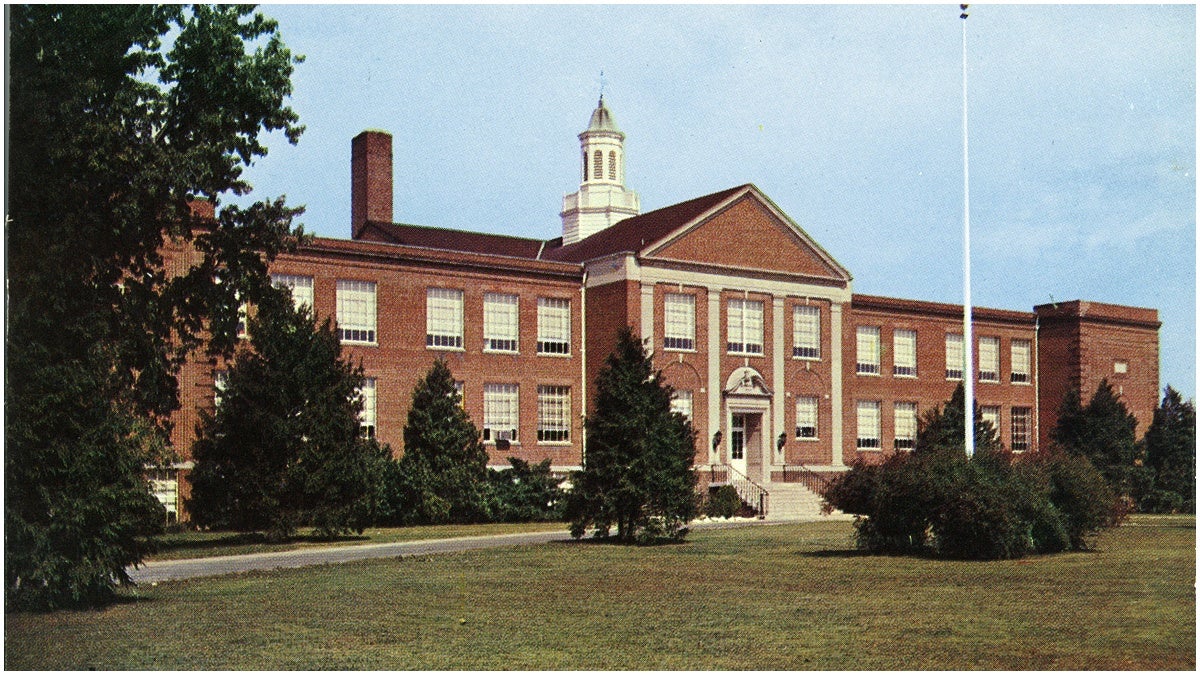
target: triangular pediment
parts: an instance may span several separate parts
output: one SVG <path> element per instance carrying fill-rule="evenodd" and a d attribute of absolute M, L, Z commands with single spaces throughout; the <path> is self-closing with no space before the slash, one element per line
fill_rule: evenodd
<path fill-rule="evenodd" d="M 841 281 L 850 281 L 850 274 L 805 232 L 752 185 L 647 247 L 641 254 L 646 257 L 732 269 L 761 270 Z"/>

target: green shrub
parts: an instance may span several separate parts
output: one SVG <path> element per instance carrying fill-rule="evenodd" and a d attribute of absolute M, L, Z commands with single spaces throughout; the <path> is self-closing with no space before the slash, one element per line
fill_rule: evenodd
<path fill-rule="evenodd" d="M 743 503 L 735 488 L 731 485 L 723 485 L 710 490 L 705 510 L 706 514 L 710 517 L 730 518 L 738 514 L 743 507 Z"/>
<path fill-rule="evenodd" d="M 560 487 L 560 479 L 551 474 L 549 458 L 533 466 L 524 460 L 509 457 L 511 468 L 502 470 L 489 469 L 487 481 L 487 509 L 493 522 L 530 522 L 563 520 L 563 492 Z"/>
<path fill-rule="evenodd" d="M 825 495 L 828 507 L 855 514 L 858 546 L 876 553 L 905 554 L 918 553 L 958 559 L 1008 559 L 1033 554 L 1086 549 L 1089 537 L 1120 520 L 1118 501 L 1102 475 L 1085 458 L 1062 455 L 1029 456 L 1014 463 L 1009 454 L 993 451 L 978 452 L 971 460 L 953 448 L 894 456 L 879 466 L 857 465 L 834 481 Z"/>
<path fill-rule="evenodd" d="M 1184 510 L 1184 500 L 1182 496 L 1172 491 L 1167 490 L 1155 489 L 1144 495 L 1138 505 L 1141 512 L 1163 514 L 1177 513 Z"/>

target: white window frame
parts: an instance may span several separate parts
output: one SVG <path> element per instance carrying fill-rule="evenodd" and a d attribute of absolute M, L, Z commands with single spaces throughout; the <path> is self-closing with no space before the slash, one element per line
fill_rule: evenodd
<path fill-rule="evenodd" d="M 982 420 L 991 423 L 998 437 L 999 437 L 1001 429 L 1000 430 L 1001 406 L 980 406 L 980 412 Z"/>
<path fill-rule="evenodd" d="M 728 354 L 749 355 L 763 355 L 763 332 L 764 302 L 742 298 L 730 298 L 727 302 L 727 350 Z"/>
<path fill-rule="evenodd" d="M 895 329 L 893 333 L 893 376 L 898 377 L 914 378 L 918 376 L 917 361 L 917 344 L 918 336 L 916 330 L 906 329 Z"/>
<path fill-rule="evenodd" d="M 821 360 L 821 311 L 819 306 L 813 305 L 796 305 L 793 311 L 793 358 L 808 360 Z"/>
<path fill-rule="evenodd" d="M 963 350 L 963 346 L 964 342 L 962 334 L 946 334 L 945 341 L 946 369 L 946 380 L 958 381 L 963 379 L 963 370 L 965 367 L 965 354 Z"/>
<path fill-rule="evenodd" d="M 284 274 L 271 274 L 272 285 L 279 288 L 288 288 L 292 296 L 294 307 L 298 309 L 307 305 L 311 311 L 315 307 L 314 292 L 314 280 L 313 276 Z"/>
<path fill-rule="evenodd" d="M 220 407 L 223 395 L 228 388 L 229 370 L 216 370 L 213 374 L 213 392 L 214 410 Z"/>
<path fill-rule="evenodd" d="M 519 443 L 519 384 L 484 383 L 483 388 L 483 442 L 494 443 L 499 440 L 504 440 L 514 444 Z"/>
<path fill-rule="evenodd" d="M 876 326 L 856 326 L 856 375 L 880 375 L 880 328 Z"/>
<path fill-rule="evenodd" d="M 881 401 L 858 401 L 856 405 L 856 421 L 857 425 L 856 438 L 856 446 L 857 450 L 877 451 L 881 450 L 881 425 L 880 421 Z"/>
<path fill-rule="evenodd" d="M 336 283 L 336 311 L 339 336 L 342 343 L 377 344 L 377 317 L 376 282 L 338 279 Z"/>
<path fill-rule="evenodd" d="M 375 438 L 377 433 L 377 379 L 372 377 L 364 377 L 358 391 L 363 403 L 359 417 L 362 434 L 365 438 Z"/>
<path fill-rule="evenodd" d="M 569 445 L 571 441 L 571 390 L 570 386 L 548 385 L 538 385 L 537 390 L 538 409 L 537 428 L 537 439 L 539 444 L 554 445 Z"/>
<path fill-rule="evenodd" d="M 978 342 L 979 358 L 978 371 L 979 375 L 978 380 L 981 382 L 998 383 L 1000 370 L 1000 338 L 992 336 L 981 336 Z"/>
<path fill-rule="evenodd" d="M 537 351 L 538 355 L 561 356 L 571 356 L 571 299 L 539 297 L 538 302 L 538 332 Z"/>
<path fill-rule="evenodd" d="M 689 422 L 693 421 L 694 401 L 694 396 L 692 391 L 688 390 L 675 390 L 671 402 L 671 411 L 683 415 Z"/>
<path fill-rule="evenodd" d="M 484 321 L 483 330 L 484 334 L 483 352 L 519 353 L 519 296 L 515 294 L 485 293 L 483 315 Z"/>
<path fill-rule="evenodd" d="M 917 402 L 894 402 L 893 407 L 894 437 L 894 449 L 908 451 L 914 449 L 916 445 L 918 422 Z"/>
<path fill-rule="evenodd" d="M 1031 408 L 1013 406 L 1010 412 L 1010 450 L 1015 453 L 1020 453 L 1029 450 L 1031 446 L 1032 418 Z"/>
<path fill-rule="evenodd" d="M 696 299 L 696 295 L 683 293 L 666 293 L 663 300 L 664 338 L 664 350 L 671 351 L 695 351 Z"/>
<path fill-rule="evenodd" d="M 1010 345 L 1011 364 L 1010 369 L 1010 382 L 1014 384 L 1031 384 L 1031 341 L 1026 339 L 1012 339 Z"/>
<path fill-rule="evenodd" d="M 795 427 L 795 436 L 798 441 L 814 441 L 819 440 L 819 399 L 815 396 L 797 396 L 795 402 L 795 412 L 796 416 Z"/>
<path fill-rule="evenodd" d="M 461 351 L 463 347 L 463 316 L 464 294 L 461 289 L 431 287 L 427 289 L 426 310 L 426 349 Z"/>

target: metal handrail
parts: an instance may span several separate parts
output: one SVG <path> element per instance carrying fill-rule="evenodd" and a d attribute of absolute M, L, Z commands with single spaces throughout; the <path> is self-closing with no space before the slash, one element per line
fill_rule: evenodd
<path fill-rule="evenodd" d="M 783 464 L 783 478 L 784 482 L 793 482 L 789 473 L 796 472 L 800 473 L 798 482 L 811 491 L 823 497 L 825 490 L 831 481 L 803 464 L 791 465 Z"/>
<path fill-rule="evenodd" d="M 727 483 L 732 485 L 742 500 L 753 508 L 757 505 L 758 518 L 762 519 L 766 516 L 769 506 L 769 491 L 762 486 L 756 483 L 747 476 L 728 464 L 710 465 L 710 476 L 715 477 L 717 467 L 726 472 L 728 478 Z"/>

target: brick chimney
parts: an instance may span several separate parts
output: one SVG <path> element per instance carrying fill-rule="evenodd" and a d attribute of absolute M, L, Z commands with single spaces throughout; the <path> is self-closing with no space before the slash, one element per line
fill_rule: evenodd
<path fill-rule="evenodd" d="M 352 139 L 352 238 L 357 238 L 363 225 L 368 221 L 393 222 L 393 207 L 392 136 L 387 132 L 367 129 Z"/>

